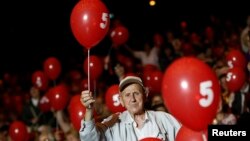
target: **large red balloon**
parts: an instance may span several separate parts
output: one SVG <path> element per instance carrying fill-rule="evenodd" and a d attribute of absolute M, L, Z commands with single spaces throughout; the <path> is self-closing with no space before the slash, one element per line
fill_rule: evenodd
<path fill-rule="evenodd" d="M 240 67 L 244 69 L 246 68 L 247 63 L 245 55 L 241 51 L 236 49 L 233 49 L 229 51 L 226 55 L 226 59 L 227 63 L 230 68 L 236 67 Z"/>
<path fill-rule="evenodd" d="M 184 126 L 182 126 L 177 134 L 176 139 L 176 141 L 207 141 L 208 139 L 207 134 L 207 130 L 201 131 L 195 131 L 188 128 Z"/>
<path fill-rule="evenodd" d="M 48 95 L 48 98 L 50 102 L 51 108 L 55 110 L 62 110 L 66 107 L 68 103 L 69 95 L 68 88 L 65 87 L 67 86 L 60 84 L 62 85 L 58 85 L 50 89 L 50 91 Z"/>
<path fill-rule="evenodd" d="M 109 13 L 108 10 L 104 4 L 101 0 L 80 0 L 74 7 L 71 14 L 70 21 L 71 29 L 73 33 L 73 34 L 79 43 L 84 47 L 88 49 L 89 49 L 96 45 L 104 38 L 107 33 L 109 29 L 110 21 Z"/>
<path fill-rule="evenodd" d="M 129 33 L 127 28 L 122 25 L 120 25 L 116 27 L 111 31 L 110 36 L 113 43 L 114 47 L 117 47 L 118 46 L 126 43 L 129 37 Z"/>
<path fill-rule="evenodd" d="M 9 131 L 9 135 L 11 138 L 11 140 L 16 141 L 28 141 L 28 134 L 29 136 L 28 132 L 27 127 L 22 121 L 14 121 L 10 124 Z"/>
<path fill-rule="evenodd" d="M 105 96 L 105 98 L 106 104 L 110 111 L 114 113 L 118 112 L 122 112 L 126 110 L 125 109 L 121 104 L 119 98 L 119 86 L 117 84 L 110 86 L 107 90 Z"/>
<path fill-rule="evenodd" d="M 90 55 L 89 58 L 89 62 L 90 74 L 90 78 L 94 80 L 97 80 L 95 79 L 99 78 L 103 71 L 104 67 L 103 63 L 99 57 L 94 55 Z M 83 68 L 85 73 L 88 74 L 88 59 L 87 57 L 84 61 Z"/>
<path fill-rule="evenodd" d="M 32 75 L 32 84 L 37 88 L 40 90 L 44 90 L 43 91 L 47 89 L 48 87 L 48 78 L 46 74 L 42 71 L 38 70 L 39 71 L 35 71 Z"/>
<path fill-rule="evenodd" d="M 198 131 L 205 129 L 213 120 L 216 115 L 219 104 L 220 98 L 220 88 L 219 81 L 216 75 L 210 67 L 199 59 L 192 57 L 182 57 L 175 61 L 167 68 L 163 77 L 162 90 L 163 97 L 165 104 L 171 113 L 184 125 L 193 130 Z"/>
<path fill-rule="evenodd" d="M 54 80 L 57 79 L 61 72 L 61 64 L 59 60 L 57 58 L 53 57 L 51 57 L 47 58 L 44 62 L 43 67 L 45 73 L 48 77 L 50 80 Z"/>
<path fill-rule="evenodd" d="M 234 68 L 230 68 L 227 73 L 226 82 L 226 84 L 229 90 L 235 92 L 233 91 L 237 91 L 241 89 L 246 81 L 246 74 L 244 70 L 242 68 L 238 67 L 232 67 Z"/>

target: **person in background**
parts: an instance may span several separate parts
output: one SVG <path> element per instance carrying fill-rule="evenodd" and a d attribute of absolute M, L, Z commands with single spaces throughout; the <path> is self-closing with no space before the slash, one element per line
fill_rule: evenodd
<path fill-rule="evenodd" d="M 157 94 L 153 95 L 153 96 L 151 100 L 151 109 L 157 111 L 159 111 L 168 112 L 168 111 L 165 105 L 161 95 L 160 94 Z"/>
<path fill-rule="evenodd" d="M 39 89 L 35 87 L 31 87 L 30 92 L 30 100 L 25 104 L 23 108 L 22 121 L 28 126 L 31 131 L 37 132 L 40 126 L 48 125 L 49 126 L 55 127 L 55 120 L 54 116 L 52 112 L 47 112 L 45 113 L 40 110 L 39 105 L 39 104 L 41 93 Z"/>
<path fill-rule="evenodd" d="M 80 131 L 79 132 L 81 141 L 85 140 L 92 141 L 121 141 L 125 140 L 136 141 L 149 137 L 157 138 L 166 141 L 174 141 L 179 130 L 181 126 L 180 122 L 173 116 L 168 113 L 160 111 L 152 111 L 144 108 L 148 95 L 148 89 L 145 88 L 141 78 L 134 76 L 127 76 L 120 81 L 119 86 L 119 97 L 121 104 L 127 109 L 121 113 L 116 113 L 103 120 L 101 123 L 95 123 L 93 116 L 93 106 L 88 106 L 94 104 L 95 100 L 92 95 L 92 92 L 86 90 L 81 92 L 81 102 L 86 108 L 84 119 L 82 119 Z"/>
<path fill-rule="evenodd" d="M 247 24 L 245 28 L 242 30 L 240 40 L 242 49 L 244 53 L 249 54 L 250 42 L 250 15 L 248 16 L 247 17 L 246 24 Z"/>

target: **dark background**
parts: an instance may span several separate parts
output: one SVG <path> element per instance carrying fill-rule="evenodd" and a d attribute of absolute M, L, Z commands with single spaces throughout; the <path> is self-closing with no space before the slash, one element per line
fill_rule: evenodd
<path fill-rule="evenodd" d="M 9 0 L 1 2 L 1 16 L 0 69 L 1 77 L 4 72 L 19 73 L 31 73 L 35 70 L 42 69 L 42 64 L 45 59 L 50 56 L 58 57 L 62 63 L 64 71 L 76 65 L 73 63 L 81 63 L 84 57 L 83 53 L 83 49 L 74 38 L 70 28 L 70 17 L 71 11 L 78 0 Z M 114 14 L 114 18 L 119 18 L 124 25 L 129 29 L 130 33 L 129 43 L 132 44 L 136 41 L 154 32 L 177 28 L 180 21 L 185 20 L 189 23 L 191 23 L 193 29 L 204 26 L 208 21 L 210 15 L 216 15 L 225 20 L 230 19 L 235 23 L 244 26 L 246 17 L 249 13 L 249 7 L 247 3 L 239 2 L 228 2 L 196 1 L 179 1 L 157 0 L 157 5 L 151 8 L 148 4 L 148 0 L 103 0 L 110 12 Z M 92 52 L 100 52 L 105 55 L 110 45 L 108 35 L 107 37 L 95 47 L 94 47 Z"/>

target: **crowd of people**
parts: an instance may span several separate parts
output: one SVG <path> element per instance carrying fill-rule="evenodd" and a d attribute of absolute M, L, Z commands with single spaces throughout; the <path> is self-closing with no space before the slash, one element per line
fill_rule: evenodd
<path fill-rule="evenodd" d="M 250 46 L 250 16 L 246 17 L 247 21 L 244 27 L 234 24 L 229 21 L 224 22 L 211 15 L 211 20 L 209 24 L 198 31 L 192 31 L 186 26 L 184 27 L 180 26 L 180 31 L 172 31 L 170 30 L 162 32 L 157 31 L 147 38 L 142 47 L 133 47 L 128 44 L 124 44 L 111 50 L 111 52 L 106 56 L 99 57 L 104 59 L 103 72 L 96 82 L 96 87 L 90 90 L 83 85 L 82 80 L 88 77 L 83 72 L 81 67 L 70 71 L 60 76 L 59 81 L 67 86 L 71 97 L 77 94 L 81 94 L 81 99 L 82 104 L 86 109 L 84 118 L 80 124 L 81 128 L 79 131 L 73 126 L 69 116 L 70 112 L 67 107 L 61 110 L 51 110 L 45 112 L 39 108 L 39 102 L 46 92 L 35 87 L 29 81 L 31 80 L 30 76 L 25 76 L 25 82 L 29 88 L 22 88 L 23 84 L 19 84 L 19 76 L 7 72 L 1 76 L 0 85 L 0 141 L 12 141 L 8 131 L 11 123 L 16 120 L 22 121 L 27 127 L 29 134 L 29 141 L 42 141 L 53 140 L 60 141 L 119 140 L 139 140 L 145 137 L 150 136 L 159 138 L 163 140 L 174 140 L 181 125 L 169 112 L 163 100 L 160 92 L 156 93 L 150 92 L 143 82 L 145 79 L 145 67 L 149 65 L 154 69 L 164 73 L 170 64 L 177 59 L 184 56 L 193 56 L 198 58 L 208 64 L 215 72 L 220 82 L 221 90 L 221 103 L 218 109 L 218 113 L 212 124 L 219 124 L 230 125 L 239 124 L 243 125 L 249 123 L 250 93 L 250 85 L 249 81 L 250 65 L 249 60 L 250 54 L 249 50 Z M 227 72 L 229 68 L 225 56 L 232 49 L 239 50 L 244 54 L 247 61 L 247 66 L 245 66 L 246 77 L 245 82 L 241 89 L 233 92 L 229 90 L 226 84 Z M 127 110 L 119 114 L 112 113 L 105 103 L 105 92 L 113 84 L 119 85 L 120 99 L 121 103 Z M 93 109 L 95 109 L 97 119 L 93 120 Z M 51 87 L 55 84 L 51 82 Z"/>

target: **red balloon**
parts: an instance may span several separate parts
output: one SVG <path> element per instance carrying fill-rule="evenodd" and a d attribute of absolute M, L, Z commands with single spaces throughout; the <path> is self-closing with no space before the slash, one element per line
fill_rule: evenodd
<path fill-rule="evenodd" d="M 230 68 L 227 73 L 226 82 L 226 84 L 229 90 L 235 92 L 233 91 L 237 91 L 241 89 L 246 81 L 246 74 L 244 70 L 242 68 L 238 67 L 232 67 L 234 68 Z"/>
<path fill-rule="evenodd" d="M 94 80 L 97 80 L 95 79 L 99 78 L 103 71 L 104 67 L 103 63 L 99 57 L 94 55 L 90 55 L 89 58 L 89 62 L 90 74 L 90 78 Z M 83 65 L 84 72 L 88 75 L 88 58 L 86 58 Z"/>
<path fill-rule="evenodd" d="M 213 120 L 216 115 L 219 104 L 220 98 L 220 88 L 219 81 L 216 75 L 212 69 L 206 64 L 202 61 L 196 58 L 192 57 L 182 57 L 172 63 L 166 70 L 163 77 L 162 90 L 163 97 L 165 105 L 174 116 L 184 125 L 193 130 L 198 131 L 205 129 Z"/>
<path fill-rule="evenodd" d="M 109 30 L 110 20 L 109 14 L 108 10 L 102 1 L 98 0 L 80 0 L 74 7 L 72 11 L 70 19 L 70 23 L 73 34 L 79 43 L 84 47 L 88 49 L 89 49 L 96 45 L 104 38 L 108 31 Z"/>
<path fill-rule="evenodd" d="M 184 126 L 182 126 L 178 132 L 176 137 L 176 141 L 207 141 L 208 139 L 207 135 L 207 131 L 195 131 L 188 128 Z"/>
<path fill-rule="evenodd" d="M 119 98 L 119 86 L 117 84 L 110 86 L 107 90 L 105 96 L 105 98 L 106 104 L 110 111 L 114 113 L 118 112 L 122 112 L 126 110 L 125 109 L 121 104 Z"/>
<path fill-rule="evenodd" d="M 32 75 L 32 82 L 34 86 L 40 90 L 44 90 L 43 91 L 47 89 L 48 87 L 48 78 L 46 74 L 42 71 L 38 70 L 39 71 L 35 71 Z"/>
<path fill-rule="evenodd" d="M 114 47 L 117 47 L 118 46 L 126 43 L 129 37 L 129 32 L 127 28 L 122 25 L 120 25 L 116 27 L 111 31 L 110 36 L 113 43 Z"/>
<path fill-rule="evenodd" d="M 149 73 L 148 74 L 144 79 L 145 86 L 149 88 L 149 94 L 152 95 L 156 94 L 160 94 L 162 89 L 161 90 L 162 86 L 161 84 L 162 84 L 163 73 L 159 70 L 154 70 L 156 71 L 153 71 Z"/>
<path fill-rule="evenodd" d="M 70 115 L 70 119 L 72 123 L 74 128 L 78 131 L 80 129 L 81 125 L 81 121 L 84 117 L 84 116 L 86 109 L 81 103 L 80 100 L 80 94 L 76 94 L 78 95 L 73 95 L 75 96 L 71 97 L 68 108 L 68 111 Z"/>
<path fill-rule="evenodd" d="M 49 98 L 49 93 L 51 89 L 46 93 L 44 93 L 46 94 L 42 96 L 39 102 L 39 106 L 38 104 L 40 110 L 43 112 L 49 112 L 51 110 L 51 106 Z"/>
<path fill-rule="evenodd" d="M 11 140 L 16 141 L 28 141 L 28 134 L 29 136 L 28 131 L 26 125 L 21 121 L 14 121 L 10 124 L 9 131 L 9 135 L 11 138 Z"/>
<path fill-rule="evenodd" d="M 227 63 L 230 68 L 236 67 L 240 67 L 244 69 L 246 68 L 247 63 L 245 55 L 239 50 L 235 49 L 233 49 L 226 54 L 226 59 Z"/>
<path fill-rule="evenodd" d="M 62 85 L 58 85 L 50 89 L 50 91 L 48 95 L 49 100 L 51 105 L 51 108 L 55 110 L 62 110 L 67 106 L 69 97 L 69 93 L 67 88 L 64 85 L 60 84 Z"/>
<path fill-rule="evenodd" d="M 44 62 L 43 68 L 45 73 L 48 77 L 50 80 L 54 80 L 57 79 L 61 72 L 61 64 L 59 60 L 57 58 L 53 57 L 48 57 L 50 58 L 47 58 Z"/>
<path fill-rule="evenodd" d="M 70 101 L 68 107 L 68 112 L 70 116 L 69 115 L 70 119 L 70 120 L 73 126 L 77 131 L 80 130 L 81 125 L 81 121 L 84 117 L 84 116 L 86 109 L 82 104 L 80 100 L 81 97 L 80 94 L 77 94 L 73 96 L 70 99 Z M 92 112 L 94 112 L 93 115 L 94 113 L 94 117 L 95 119 L 97 115 L 95 111 Z"/>
<path fill-rule="evenodd" d="M 161 139 L 152 137 L 146 137 L 148 138 L 144 138 L 138 141 L 163 141 Z"/>

